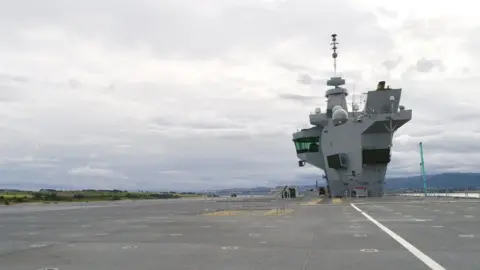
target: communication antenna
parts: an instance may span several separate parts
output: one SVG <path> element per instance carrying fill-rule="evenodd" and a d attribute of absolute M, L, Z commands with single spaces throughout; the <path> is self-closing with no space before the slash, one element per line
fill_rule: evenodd
<path fill-rule="evenodd" d="M 352 113 L 354 121 L 355 119 L 355 114 L 358 109 L 358 107 L 355 102 L 355 86 L 357 85 L 353 84 L 352 91 L 353 89 L 352 102 Z"/>
<path fill-rule="evenodd" d="M 352 120 L 354 123 L 355 119 L 355 84 L 353 84 L 352 89 L 353 87 L 353 92 L 351 105 L 352 115 Z"/>
<path fill-rule="evenodd" d="M 394 132 L 396 128 L 396 125 L 393 125 L 393 120 L 391 116 L 387 118 L 389 118 L 389 123 L 388 127 L 385 123 L 385 126 L 387 130 L 390 134 L 390 145 L 388 146 L 392 147 L 393 145 L 393 140 Z"/>
<path fill-rule="evenodd" d="M 368 92 L 361 92 L 360 97 L 360 101 L 362 108 L 362 109 L 365 113 L 365 108 L 367 96 L 368 96 Z"/>
<path fill-rule="evenodd" d="M 390 147 L 394 146 L 393 145 L 393 139 L 394 131 L 396 130 L 397 126 L 395 125 L 393 125 L 393 121 L 394 107 L 395 97 L 391 95 L 389 99 L 391 103 L 391 109 L 390 116 L 387 117 L 388 120 L 389 118 L 389 125 L 385 124 L 385 126 L 388 132 L 390 132 Z"/>
<path fill-rule="evenodd" d="M 337 36 L 337 34 L 332 34 L 332 41 L 331 45 L 332 45 L 333 52 L 332 56 L 334 60 L 334 74 L 336 77 L 337 63 L 337 57 L 338 55 L 336 51 L 338 47 L 337 48 L 338 43 L 336 38 Z"/>

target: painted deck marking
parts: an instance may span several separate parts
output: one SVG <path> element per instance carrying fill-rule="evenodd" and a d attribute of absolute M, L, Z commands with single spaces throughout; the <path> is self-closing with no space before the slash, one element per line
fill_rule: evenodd
<path fill-rule="evenodd" d="M 364 216 L 382 230 L 399 243 L 415 256 L 429 267 L 434 270 L 446 270 L 445 268 L 436 262 L 428 256 L 414 246 L 397 234 L 382 224 L 360 209 L 356 205 L 352 203 L 350 205 Z"/>

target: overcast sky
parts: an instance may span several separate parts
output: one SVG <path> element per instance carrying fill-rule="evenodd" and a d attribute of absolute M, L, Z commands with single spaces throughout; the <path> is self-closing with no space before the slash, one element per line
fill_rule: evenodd
<path fill-rule="evenodd" d="M 38 186 L 145 189 L 201 189 L 282 184 L 320 177 L 321 171 L 311 167 L 299 168 L 291 135 L 296 129 L 307 126 L 309 113 L 316 107 L 325 108 L 325 81 L 332 73 L 330 34 L 337 33 L 339 44 L 339 68 L 351 93 L 360 102 L 362 93 L 374 88 L 378 80 L 387 80 L 388 85 L 404 88 L 401 104 L 413 110 L 413 119 L 395 135 L 393 159 L 389 169 L 390 176 L 419 174 L 418 141 L 424 141 L 427 173 L 480 171 L 480 136 L 478 95 L 480 58 L 480 20 L 477 9 L 468 7 L 472 1 L 423 1 L 335 0 L 101 0 L 19 0 L 2 3 L 0 12 L 0 186 Z"/>

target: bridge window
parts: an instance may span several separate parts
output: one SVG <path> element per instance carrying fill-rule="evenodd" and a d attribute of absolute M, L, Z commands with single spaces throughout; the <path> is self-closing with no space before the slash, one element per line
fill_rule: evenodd
<path fill-rule="evenodd" d="M 385 148 L 387 149 L 363 149 L 362 153 L 363 163 L 364 164 L 370 165 L 381 164 L 388 164 L 390 161 L 390 148 Z"/>
<path fill-rule="evenodd" d="M 314 152 L 318 152 L 319 150 L 319 137 L 304 137 L 306 138 L 301 138 L 293 140 L 294 142 L 297 154 L 301 153 Z"/>

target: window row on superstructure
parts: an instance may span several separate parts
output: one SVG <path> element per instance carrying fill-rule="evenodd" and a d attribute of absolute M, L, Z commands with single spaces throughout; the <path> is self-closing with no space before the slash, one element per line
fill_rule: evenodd
<path fill-rule="evenodd" d="M 319 145 L 320 137 L 305 137 L 303 138 L 293 139 L 294 142 L 297 154 L 303 153 L 314 152 L 318 152 L 319 150 Z"/>

